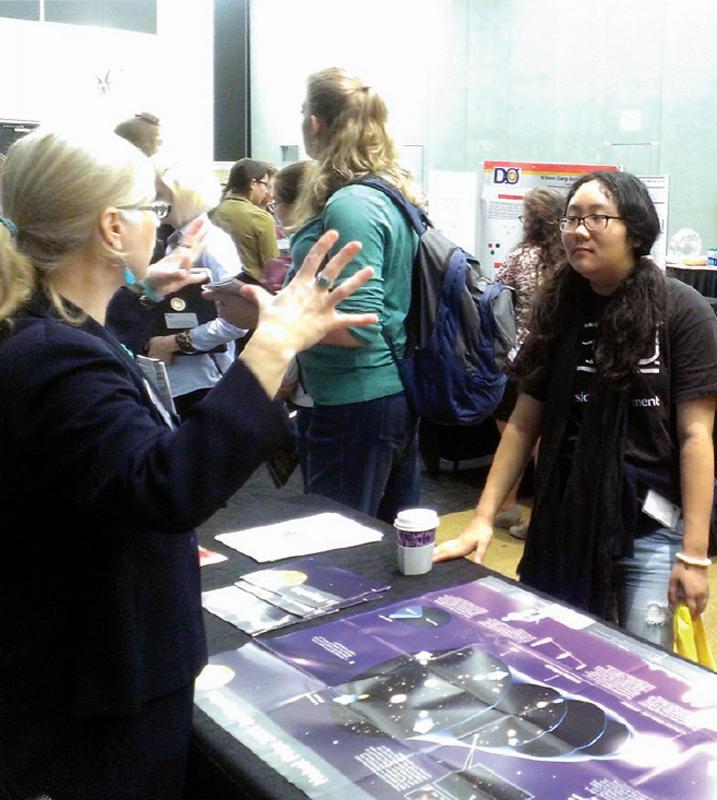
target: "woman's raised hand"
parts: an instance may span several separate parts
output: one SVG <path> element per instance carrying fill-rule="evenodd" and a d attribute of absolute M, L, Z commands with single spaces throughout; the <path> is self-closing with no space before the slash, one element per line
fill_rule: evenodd
<path fill-rule="evenodd" d="M 319 271 L 321 265 L 338 238 L 336 231 L 327 231 L 313 246 L 291 282 L 276 295 L 271 295 L 260 287 L 245 284 L 240 290 L 240 297 L 254 302 L 258 310 L 258 323 L 254 333 L 241 356 L 270 394 L 275 395 L 290 360 L 298 353 L 323 339 L 331 331 L 377 323 L 377 314 L 343 314 L 336 307 L 374 274 L 371 267 L 364 267 L 338 286 L 334 284 L 344 268 L 359 251 L 362 246 L 357 242 L 348 243 Z M 273 374 L 278 366 L 278 376 Z"/>
<path fill-rule="evenodd" d="M 326 265 L 319 274 L 319 269 L 331 247 L 337 242 L 338 234 L 334 231 L 327 231 L 313 246 L 290 284 L 274 297 L 255 286 L 242 287 L 241 295 L 254 299 L 259 308 L 259 320 L 255 336 L 266 330 L 284 338 L 286 346 L 299 352 L 313 345 L 333 330 L 365 326 L 377 322 L 377 316 L 371 313 L 359 314 L 344 314 L 337 310 L 337 306 L 373 275 L 372 268 L 366 267 L 338 286 L 333 285 L 344 268 L 361 249 L 360 242 L 351 242 L 344 246 Z"/>
<path fill-rule="evenodd" d="M 179 244 L 169 255 L 149 266 L 144 283 L 159 293 L 165 295 L 178 291 L 188 285 L 206 282 L 210 277 L 208 272 L 191 272 L 191 267 L 202 252 L 208 229 L 207 223 L 201 219 L 197 219 L 185 231 Z"/>

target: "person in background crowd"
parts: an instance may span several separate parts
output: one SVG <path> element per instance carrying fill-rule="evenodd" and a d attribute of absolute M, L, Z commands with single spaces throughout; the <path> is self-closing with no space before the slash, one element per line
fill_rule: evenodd
<path fill-rule="evenodd" d="M 274 211 L 281 225 L 288 230 L 293 229 L 296 205 L 301 191 L 310 172 L 315 165 L 312 161 L 303 160 L 295 162 L 279 170 L 274 177 L 273 183 Z"/>
<path fill-rule="evenodd" d="M 270 172 L 270 202 L 267 206 L 267 210 L 274 219 L 278 253 L 277 257 L 269 260 L 264 266 L 260 282 L 271 291 L 276 291 L 283 285 L 286 274 L 291 264 L 289 233 L 290 222 L 281 220 L 288 220 L 298 195 L 299 181 L 302 177 L 304 172 L 304 165 L 311 163 L 303 161 L 295 163 L 283 168 L 277 172 L 274 168 L 268 165 L 274 172 Z M 281 191 L 286 200 L 280 204 L 278 200 L 277 191 Z M 289 194 L 292 199 L 286 199 Z"/>
<path fill-rule="evenodd" d="M 266 168 L 267 182 L 266 192 L 265 193 L 259 206 L 273 216 L 274 216 L 273 208 L 274 198 L 274 181 L 278 170 L 277 167 L 269 162 L 264 162 Z"/>
<path fill-rule="evenodd" d="M 29 570 L 20 570 L 14 558 L 0 560 L 0 795 L 9 800 L 46 795 L 57 799 L 180 800 L 191 728 L 193 681 L 206 661 L 196 540 L 192 529 L 221 507 L 262 461 L 292 440 L 283 404 L 273 400 L 288 365 L 298 351 L 342 327 L 375 323 L 375 315 L 340 315 L 335 308 L 372 275 L 363 269 L 331 293 L 314 276 L 338 236 L 330 231 L 314 247 L 291 284 L 274 297 L 246 286 L 244 300 L 256 304 L 258 323 L 242 355 L 194 412 L 176 428 L 129 354 L 103 326 L 107 303 L 129 275 L 167 294 L 196 279 L 189 270 L 202 246 L 194 224 L 170 256 L 148 269 L 158 217 L 166 213 L 166 204 L 155 200 L 155 175 L 148 159 L 116 135 L 90 131 L 68 134 L 38 128 L 11 146 L 4 166 L 0 256 L 0 475 L 4 489 L 4 524 L 7 535 L 20 536 Z M 333 281 L 361 246 L 351 242 L 325 266 L 323 274 Z"/>
<path fill-rule="evenodd" d="M 203 221 L 206 232 L 203 251 L 193 266 L 207 270 L 211 281 L 216 282 L 235 275 L 241 271 L 241 263 L 231 238 L 208 220 L 207 212 L 216 206 L 221 194 L 221 187 L 209 168 L 180 162 L 167 167 L 156 161 L 157 199 L 167 201 L 172 206 L 166 220 L 175 230 L 166 243 L 166 254 L 170 253 L 180 244 L 190 224 L 199 219 Z M 234 341 L 245 332 L 218 317 L 175 334 L 151 337 L 147 346 L 147 355 L 161 360 L 166 364 L 174 402 L 180 417 L 184 417 L 194 404 L 201 400 L 226 372 L 234 361 L 235 353 Z"/>
<path fill-rule="evenodd" d="M 298 366 L 298 360 L 295 360 L 285 375 L 280 394 L 296 413 L 296 453 L 306 490 L 307 469 L 306 434 L 311 418 L 313 401 L 303 386 Z M 304 182 L 313 165 L 312 161 L 299 161 L 281 169 L 276 175 L 274 181 L 274 196 L 275 214 L 284 229 L 291 230 L 293 225 L 295 206 Z"/>
<path fill-rule="evenodd" d="M 305 182 L 295 210 L 294 224 L 298 229 L 292 239 L 292 258 L 297 264 L 325 229 L 337 229 L 341 241 L 359 240 L 363 248 L 350 270 L 370 263 L 375 269 L 374 277 L 343 307 L 348 311 L 376 312 L 380 323 L 360 330 L 347 330 L 331 335 L 300 357 L 302 379 L 315 404 L 307 434 L 307 491 L 323 495 L 391 523 L 399 510 L 419 503 L 420 481 L 417 452 L 416 417 L 408 405 L 394 359 L 385 337 L 389 337 L 398 353 L 402 352 L 406 342 L 404 320 L 409 306 L 412 263 L 418 240 L 400 211 L 380 190 L 351 182 L 369 176 L 380 177 L 413 199 L 409 174 L 401 168 L 394 143 L 387 131 L 387 107 L 374 89 L 336 67 L 309 76 L 303 108 L 303 134 L 306 151 L 318 163 Z"/>
<path fill-rule="evenodd" d="M 151 158 L 157 154 L 162 144 L 160 122 L 159 118 L 147 112 L 142 112 L 122 122 L 114 128 L 115 133 L 128 141 L 142 151 L 146 156 Z M 156 232 L 155 248 L 152 257 L 152 262 L 158 261 L 163 257 L 167 238 L 171 235 L 173 229 L 166 220 L 162 220 Z"/>
<path fill-rule="evenodd" d="M 707 301 L 692 288 L 663 274 L 648 256 L 661 227 L 646 187 L 633 174 L 595 171 L 580 178 L 571 186 L 560 226 L 568 263 L 557 268 L 542 286 L 515 367 L 522 389 L 497 451 L 473 520 L 458 538 L 437 547 L 436 560 L 474 553 L 480 563 L 491 541 L 493 519 L 540 437 L 535 500 L 519 574 L 523 582 L 595 614 L 616 621 L 630 631 L 665 647 L 672 646 L 671 607 L 683 598 L 693 616 L 702 614 L 708 599 L 707 556 L 714 473 L 713 424 L 717 391 L 717 321 Z M 673 508 L 682 507 L 679 522 Z"/>
<path fill-rule="evenodd" d="M 157 153 L 162 143 L 159 118 L 147 112 L 141 112 L 115 126 L 114 132 L 140 149 L 146 156 L 151 157 Z"/>
<path fill-rule="evenodd" d="M 536 292 L 541 284 L 565 258 L 565 251 L 562 245 L 559 224 L 564 204 L 564 196 L 556 190 L 539 187 L 526 192 L 523 203 L 523 237 L 517 248 L 511 252 L 497 272 L 496 279 L 513 288 L 517 331 L 517 348 L 527 337 L 531 305 Z M 508 528 L 511 535 L 524 540 L 527 531 L 528 519 L 521 521 L 521 511 L 517 496 L 520 484 L 520 478 L 510 491 L 494 521 L 495 526 Z M 517 397 L 517 385 L 515 379 L 509 379 L 503 399 L 493 414 L 501 435 L 514 408 Z"/>
<path fill-rule="evenodd" d="M 221 203 L 210 215 L 214 223 L 230 234 L 240 255 L 244 270 L 257 280 L 261 277 L 265 265 L 269 260 L 278 257 L 274 218 L 261 206 L 269 190 L 269 180 L 267 164 L 244 157 L 234 164 L 229 174 L 225 196 Z"/>

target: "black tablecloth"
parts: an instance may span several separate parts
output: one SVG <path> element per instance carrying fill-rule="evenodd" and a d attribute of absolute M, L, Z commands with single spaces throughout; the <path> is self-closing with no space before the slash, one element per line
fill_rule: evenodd
<path fill-rule="evenodd" d="M 255 496 L 217 513 L 200 532 L 200 544 L 229 556 L 229 561 L 202 567 L 202 582 L 204 591 L 230 585 L 244 573 L 261 568 L 257 562 L 218 543 L 213 538 L 215 533 L 270 523 L 327 511 L 337 511 L 372 527 L 382 529 L 385 534 L 383 542 L 317 554 L 316 558 L 365 576 L 391 583 L 391 590 L 380 599 L 361 606 L 362 611 L 406 597 L 418 596 L 428 591 L 469 582 L 490 573 L 486 568 L 461 559 L 436 565 L 430 573 L 422 576 L 407 577 L 398 573 L 396 566 L 395 541 L 392 527 L 321 497 L 306 496 L 284 499 L 273 496 Z M 186 800 L 233 800 L 237 798 L 295 800 L 305 800 L 306 795 L 261 761 L 195 706 L 194 732 Z M 233 626 L 205 612 L 205 619 L 210 655 L 237 648 L 252 639 Z M 261 639 L 283 634 L 301 627 L 297 625 L 255 638 Z M 356 608 L 348 608 L 342 614 L 356 614 Z M 303 625 L 320 624 L 325 620 L 319 619 Z M 288 563 L 272 561 L 271 566 Z"/>
<path fill-rule="evenodd" d="M 717 269 L 692 269 L 673 267 L 667 266 L 667 275 L 675 278 L 687 284 L 692 286 L 704 296 L 710 298 L 717 298 Z"/>

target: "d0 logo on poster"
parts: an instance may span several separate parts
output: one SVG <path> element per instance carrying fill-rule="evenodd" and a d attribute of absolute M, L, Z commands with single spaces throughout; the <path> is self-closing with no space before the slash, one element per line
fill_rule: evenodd
<path fill-rule="evenodd" d="M 520 169 L 512 167 L 511 168 L 499 167 L 495 167 L 493 171 L 493 182 L 496 184 L 503 184 L 514 185 L 518 183 L 520 179 Z"/>

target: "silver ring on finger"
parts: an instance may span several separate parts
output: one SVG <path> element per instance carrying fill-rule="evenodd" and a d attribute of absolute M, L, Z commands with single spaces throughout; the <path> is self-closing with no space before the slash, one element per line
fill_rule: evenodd
<path fill-rule="evenodd" d="M 318 288 L 330 290 L 333 288 L 333 281 L 322 274 L 320 274 L 315 277 L 315 283 Z"/>

